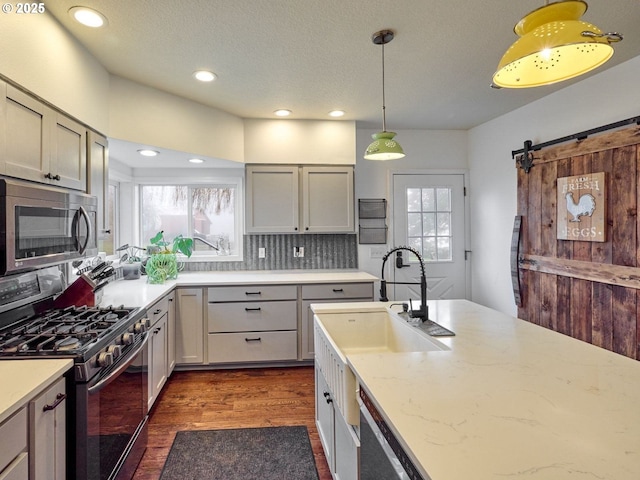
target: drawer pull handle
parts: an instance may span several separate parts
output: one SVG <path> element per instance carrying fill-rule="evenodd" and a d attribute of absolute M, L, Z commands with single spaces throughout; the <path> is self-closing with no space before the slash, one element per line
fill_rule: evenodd
<path fill-rule="evenodd" d="M 45 405 L 43 406 L 43 410 L 44 412 L 53 410 L 61 403 L 67 398 L 66 394 L 62 393 L 58 393 L 56 397 L 56 399 L 53 404 L 49 405 Z"/>
<path fill-rule="evenodd" d="M 245 342 L 261 342 L 261 337 L 257 337 L 259 338 L 245 338 Z"/>
<path fill-rule="evenodd" d="M 337 289 L 335 288 L 334 287 L 333 292 L 338 293 L 340 293 L 344 291 L 342 288 Z"/>
<path fill-rule="evenodd" d="M 261 291 L 256 291 L 258 292 L 245 292 L 245 295 L 261 295 Z"/>
<path fill-rule="evenodd" d="M 158 309 L 154 311 L 153 314 L 156 315 L 157 315 L 163 311 L 160 309 Z"/>
<path fill-rule="evenodd" d="M 245 307 L 245 311 L 260 311 L 261 309 L 261 307 L 255 307 L 249 308 L 251 307 Z"/>

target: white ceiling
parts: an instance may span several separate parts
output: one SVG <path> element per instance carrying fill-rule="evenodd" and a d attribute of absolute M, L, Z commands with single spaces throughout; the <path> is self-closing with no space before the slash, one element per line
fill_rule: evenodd
<path fill-rule="evenodd" d="M 495 69 L 504 51 L 517 38 L 511 29 L 525 14 L 544 5 L 544 0 L 487 0 L 482 2 L 463 0 L 399 0 L 395 2 L 376 2 L 369 0 L 80 0 L 80 4 L 96 9 L 108 17 L 108 27 L 92 30 L 73 21 L 67 11 L 79 0 L 59 0 L 47 3 L 47 8 L 111 73 L 247 118 L 273 118 L 274 109 L 289 108 L 294 119 L 328 119 L 327 113 L 335 108 L 347 111 L 343 119 L 356 121 L 358 127 L 376 129 L 381 126 L 381 48 L 370 41 L 373 33 L 386 27 L 396 32 L 395 40 L 385 47 L 387 129 L 468 129 L 535 100 L 577 80 L 532 89 L 498 90 L 489 87 Z M 616 45 L 614 57 L 596 73 L 640 54 L 640 0 L 591 0 L 583 20 L 593 23 L 603 30 L 624 33 L 624 41 Z M 201 68 L 213 70 L 219 79 L 205 85 L 192 79 L 192 72 Z"/>

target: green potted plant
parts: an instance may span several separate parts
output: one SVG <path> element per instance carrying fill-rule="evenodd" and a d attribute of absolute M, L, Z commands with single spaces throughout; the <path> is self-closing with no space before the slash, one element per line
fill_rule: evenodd
<path fill-rule="evenodd" d="M 173 279 L 177 278 L 179 269 L 177 253 L 190 257 L 193 251 L 193 239 L 179 235 L 174 238 L 172 242 L 167 242 L 164 237 L 164 231 L 160 231 L 154 237 L 150 239 L 151 246 L 147 248 L 150 255 L 146 263 L 145 268 L 148 278 L 148 282 L 154 284 L 164 283 L 168 279 Z"/>

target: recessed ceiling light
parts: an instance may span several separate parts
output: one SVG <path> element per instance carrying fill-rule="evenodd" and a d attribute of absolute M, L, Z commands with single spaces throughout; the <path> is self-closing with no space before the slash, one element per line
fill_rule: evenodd
<path fill-rule="evenodd" d="M 69 14 L 77 21 L 83 25 L 90 27 L 95 28 L 101 27 L 107 24 L 107 20 L 105 16 L 99 12 L 90 8 L 80 6 L 76 6 L 69 9 Z"/>
<path fill-rule="evenodd" d="M 189 163 L 200 164 L 204 162 L 204 160 L 197 158 L 192 158 L 187 161 L 191 162 Z"/>
<path fill-rule="evenodd" d="M 148 149 L 141 149 L 137 151 L 140 155 L 148 157 L 154 157 L 158 155 L 160 153 L 159 152 L 154 150 Z"/>
<path fill-rule="evenodd" d="M 344 116 L 345 112 L 342 110 L 334 110 L 327 113 L 332 117 L 340 117 Z"/>
<path fill-rule="evenodd" d="M 198 80 L 202 82 L 209 82 L 213 81 L 217 78 L 215 74 L 213 72 L 205 70 L 198 70 L 193 73 L 193 76 Z"/>
<path fill-rule="evenodd" d="M 283 117 L 289 116 L 292 112 L 290 110 L 286 109 L 280 109 L 275 111 L 274 112 L 274 113 L 276 116 Z"/>

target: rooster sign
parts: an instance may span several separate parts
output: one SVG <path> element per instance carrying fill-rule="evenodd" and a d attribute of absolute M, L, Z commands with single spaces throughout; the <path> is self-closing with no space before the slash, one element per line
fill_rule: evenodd
<path fill-rule="evenodd" d="M 558 200 L 557 205 L 557 238 L 563 240 L 573 240 L 605 242 L 605 191 L 606 185 L 604 172 L 597 173 L 558 178 L 557 183 Z"/>

